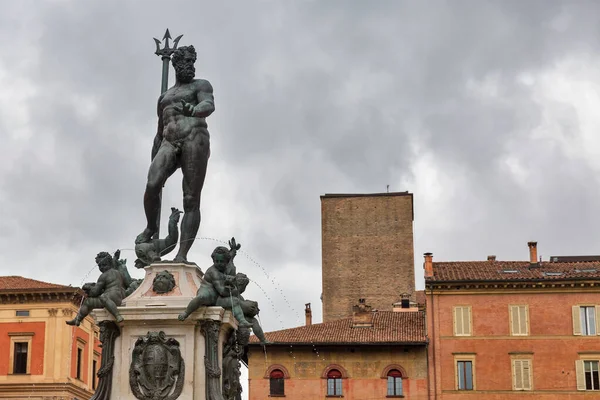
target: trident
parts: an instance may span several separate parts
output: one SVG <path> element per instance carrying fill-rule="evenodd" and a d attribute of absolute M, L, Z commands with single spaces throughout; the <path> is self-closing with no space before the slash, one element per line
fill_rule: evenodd
<path fill-rule="evenodd" d="M 166 92 L 168 88 L 169 63 L 171 59 L 171 56 L 177 48 L 179 41 L 183 35 L 180 35 L 173 40 L 173 47 L 169 47 L 169 41 L 171 38 L 169 30 L 167 29 L 163 37 L 164 43 L 164 48 L 160 48 L 161 41 L 155 38 L 153 38 L 156 44 L 156 49 L 155 54 L 161 57 L 163 64 L 162 72 L 161 93 L 162 94 Z M 157 230 L 153 237 L 155 239 L 159 239 L 160 227 L 160 222 L 162 199 L 162 189 L 159 198 L 159 209 L 157 217 Z"/>
<path fill-rule="evenodd" d="M 161 94 L 167 91 L 168 82 L 169 62 L 173 53 L 176 49 L 179 41 L 183 35 L 180 35 L 173 40 L 173 48 L 169 47 L 169 41 L 171 38 L 169 30 L 167 29 L 164 35 L 163 39 L 165 44 L 164 48 L 160 49 L 161 41 L 155 38 L 156 48 L 155 54 L 161 57 L 163 64 L 162 77 Z"/>

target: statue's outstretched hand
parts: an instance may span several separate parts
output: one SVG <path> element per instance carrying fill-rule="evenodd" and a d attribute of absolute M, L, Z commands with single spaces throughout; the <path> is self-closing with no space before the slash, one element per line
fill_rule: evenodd
<path fill-rule="evenodd" d="M 232 238 L 228 243 L 232 251 L 236 251 L 240 249 L 241 248 L 241 244 L 236 243 L 236 241 L 234 237 L 232 237 Z"/>
<path fill-rule="evenodd" d="M 183 212 L 177 209 L 178 208 L 171 207 L 171 211 L 172 211 L 170 218 L 176 222 L 179 222 L 180 216 L 182 213 Z"/>

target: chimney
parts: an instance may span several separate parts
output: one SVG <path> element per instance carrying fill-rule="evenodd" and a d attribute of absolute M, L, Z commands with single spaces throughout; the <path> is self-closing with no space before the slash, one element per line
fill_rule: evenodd
<path fill-rule="evenodd" d="M 496 256 L 494 255 L 488 255 L 487 260 L 491 262 L 497 261 L 496 260 Z"/>
<path fill-rule="evenodd" d="M 372 307 L 366 304 L 365 299 L 361 298 L 358 305 L 353 306 L 353 315 L 352 319 L 353 327 L 373 327 L 373 317 L 374 311 L 372 311 Z"/>
<path fill-rule="evenodd" d="M 410 295 L 407 293 L 403 293 L 401 296 L 401 308 L 405 309 L 410 307 Z"/>
<path fill-rule="evenodd" d="M 311 303 L 306 303 L 305 306 L 305 312 L 306 326 L 312 325 L 312 318 Z"/>
<path fill-rule="evenodd" d="M 401 301 L 399 302 L 393 303 L 393 311 L 396 312 L 401 312 L 418 311 L 418 307 L 416 303 L 410 301 L 410 294 L 406 293 L 402 293 L 401 296 Z"/>
<path fill-rule="evenodd" d="M 425 270 L 424 274 L 425 278 L 431 277 L 433 276 L 433 272 L 432 257 L 433 257 L 432 253 L 428 252 L 429 253 L 424 253 L 424 270 Z"/>
<path fill-rule="evenodd" d="M 530 262 L 532 264 L 536 264 L 538 263 L 537 252 L 537 242 L 531 241 L 527 243 L 529 248 Z"/>

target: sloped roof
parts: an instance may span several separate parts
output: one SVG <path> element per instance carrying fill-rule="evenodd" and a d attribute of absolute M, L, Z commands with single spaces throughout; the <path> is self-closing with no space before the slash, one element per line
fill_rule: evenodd
<path fill-rule="evenodd" d="M 532 264 L 528 261 L 456 261 L 452 262 L 433 262 L 433 277 L 426 277 L 426 282 L 430 283 L 439 282 L 478 281 L 514 281 L 537 280 L 600 280 L 600 261 L 582 262 L 540 262 Z"/>
<path fill-rule="evenodd" d="M 378 311 L 373 313 L 373 327 L 353 327 L 352 318 L 346 318 L 333 321 L 277 331 L 265 333 L 266 339 L 274 344 L 406 344 L 422 344 L 426 343 L 425 326 L 425 316 L 423 311 L 407 312 Z M 250 344 L 258 344 L 258 339 L 253 335 L 250 340 Z"/>
<path fill-rule="evenodd" d="M 0 276 L 0 291 L 13 291 L 20 290 L 43 289 L 76 289 L 69 286 L 60 285 L 36 280 L 19 276 Z"/>
<path fill-rule="evenodd" d="M 424 305 L 426 304 L 426 300 L 425 291 L 423 290 L 416 290 L 415 293 L 415 300 L 418 305 Z"/>

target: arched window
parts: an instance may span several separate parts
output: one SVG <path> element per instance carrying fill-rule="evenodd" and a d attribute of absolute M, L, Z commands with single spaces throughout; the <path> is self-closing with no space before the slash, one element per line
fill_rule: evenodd
<path fill-rule="evenodd" d="M 284 396 L 284 374 L 280 369 L 275 369 L 270 372 L 269 378 L 270 380 L 270 396 Z"/>
<path fill-rule="evenodd" d="M 387 374 L 387 396 L 402 396 L 402 375 L 400 371 L 396 369 L 391 369 Z"/>
<path fill-rule="evenodd" d="M 336 369 L 332 369 L 327 372 L 327 396 L 333 396 L 342 395 L 342 374 Z"/>

